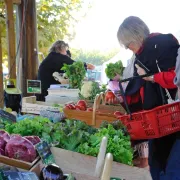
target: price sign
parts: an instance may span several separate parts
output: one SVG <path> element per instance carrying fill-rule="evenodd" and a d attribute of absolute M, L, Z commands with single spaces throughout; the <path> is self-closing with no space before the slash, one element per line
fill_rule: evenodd
<path fill-rule="evenodd" d="M 49 165 L 48 164 L 56 163 L 55 162 L 55 160 L 48 144 L 46 141 L 42 141 L 35 146 L 37 151 L 38 151 L 39 154 L 43 162 L 43 164 Z"/>
<path fill-rule="evenodd" d="M 41 94 L 41 81 L 37 80 L 27 80 L 27 93 L 31 93 L 35 94 L 36 93 L 37 94 Z"/>

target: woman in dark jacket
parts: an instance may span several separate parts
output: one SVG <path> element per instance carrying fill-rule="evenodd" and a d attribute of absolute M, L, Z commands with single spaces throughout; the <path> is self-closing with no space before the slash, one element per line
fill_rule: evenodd
<path fill-rule="evenodd" d="M 41 95 L 37 95 L 37 100 L 41 101 L 45 101 L 45 96 L 49 95 L 48 94 L 48 91 L 47 91 L 51 84 L 58 84 L 60 83 L 56 81 L 53 76 L 52 76 L 54 72 L 63 73 L 64 73 L 64 71 L 60 69 L 62 68 L 64 64 L 66 64 L 70 65 L 74 63 L 74 60 L 71 59 L 71 55 L 69 50 L 68 49 L 69 46 L 63 41 L 59 40 L 55 42 L 50 49 L 49 52 L 48 56 L 43 60 L 39 67 L 38 72 L 38 80 L 41 80 L 41 87 L 42 91 Z M 94 66 L 90 64 L 84 63 L 85 70 L 86 69 L 94 69 Z"/>
<path fill-rule="evenodd" d="M 131 50 L 135 53 L 136 58 L 134 64 L 134 76 L 148 74 L 152 75 L 143 79 L 134 79 L 129 82 L 125 92 L 127 99 L 128 103 L 132 106 L 138 106 L 138 111 L 143 109 L 148 110 L 167 103 L 167 97 L 165 92 L 165 88 L 168 90 L 173 100 L 175 98 L 177 87 L 174 85 L 173 80 L 175 76 L 174 68 L 176 63 L 177 51 L 179 47 L 179 44 L 172 34 L 164 34 L 156 33 L 150 34 L 149 28 L 147 26 L 140 18 L 132 16 L 126 18 L 120 26 L 117 35 L 119 41 L 122 45 Z M 180 145 L 179 132 L 160 138 L 149 140 L 149 163 L 151 175 L 154 180 L 173 180 L 180 177 Z M 160 73 L 158 67 L 159 67 L 161 71 Z M 137 109 L 136 107 L 131 109 Z"/>

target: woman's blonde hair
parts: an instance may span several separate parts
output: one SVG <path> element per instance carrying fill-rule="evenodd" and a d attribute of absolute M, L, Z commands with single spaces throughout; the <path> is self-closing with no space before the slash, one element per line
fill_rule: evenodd
<path fill-rule="evenodd" d="M 61 40 L 58 40 L 50 47 L 49 52 L 54 52 L 59 53 L 59 51 L 60 51 L 64 48 L 68 48 L 69 47 L 68 44 Z"/>
<path fill-rule="evenodd" d="M 147 25 L 138 17 L 132 16 L 130 16 L 126 18 L 120 26 L 117 33 L 117 37 L 119 41 L 120 44 L 125 46 L 126 47 L 132 42 L 134 42 L 141 46 L 144 40 L 149 36 L 150 32 L 150 31 Z"/>

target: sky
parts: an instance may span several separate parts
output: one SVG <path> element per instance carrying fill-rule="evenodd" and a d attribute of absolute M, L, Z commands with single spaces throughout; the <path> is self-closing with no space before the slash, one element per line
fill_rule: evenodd
<path fill-rule="evenodd" d="M 92 7 L 88 10 L 85 18 L 78 23 L 75 29 L 76 33 L 75 39 L 71 42 L 71 46 L 76 48 L 80 48 L 90 50 L 94 49 L 104 51 L 116 48 L 120 48 L 116 36 L 118 28 L 122 22 L 125 18 L 132 15 L 140 17 L 149 27 L 151 32 L 172 33 L 176 35 L 178 31 L 180 36 L 180 0 L 135 0 L 92 0 Z"/>

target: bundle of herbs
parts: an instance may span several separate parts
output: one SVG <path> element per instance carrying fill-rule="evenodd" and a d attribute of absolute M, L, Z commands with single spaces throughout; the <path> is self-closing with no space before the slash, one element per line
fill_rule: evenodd
<path fill-rule="evenodd" d="M 86 73 L 85 66 L 84 68 L 84 63 L 80 61 L 77 61 L 75 62 L 71 65 L 64 64 L 64 66 L 60 69 L 65 71 L 65 78 L 66 76 L 69 80 L 70 87 L 74 89 L 81 89 L 82 83 L 83 79 L 84 80 Z"/>

